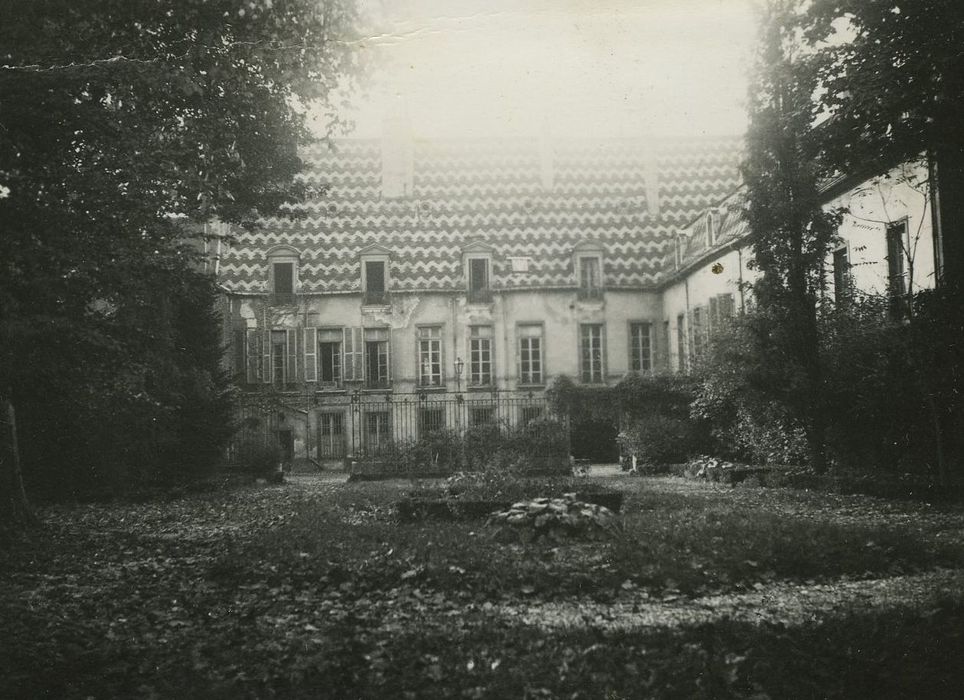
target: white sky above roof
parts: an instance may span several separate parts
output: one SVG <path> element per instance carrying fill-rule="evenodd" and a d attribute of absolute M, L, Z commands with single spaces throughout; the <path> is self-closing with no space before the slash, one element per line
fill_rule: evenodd
<path fill-rule="evenodd" d="M 374 68 L 363 93 L 350 97 L 354 107 L 344 113 L 355 120 L 354 136 L 379 136 L 383 119 L 407 111 L 415 136 L 462 137 L 532 135 L 545 126 L 555 136 L 611 136 L 739 134 L 745 130 L 746 77 L 756 30 L 749 0 L 362 0 L 370 25 L 362 50 L 368 52 Z"/>

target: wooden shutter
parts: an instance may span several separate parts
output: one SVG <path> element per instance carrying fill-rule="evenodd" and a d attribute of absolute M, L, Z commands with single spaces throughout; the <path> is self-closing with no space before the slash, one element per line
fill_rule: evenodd
<path fill-rule="evenodd" d="M 304 365 L 304 382 L 315 382 L 318 380 L 317 357 L 318 346 L 317 335 L 317 328 L 311 327 L 305 327 L 303 331 Z"/>
<path fill-rule="evenodd" d="M 343 341 L 344 355 L 343 372 L 345 381 L 362 381 L 364 376 L 362 327 L 345 327 L 343 331 Z"/>
<path fill-rule="evenodd" d="M 298 366 L 297 359 L 298 354 L 297 335 L 298 337 L 297 329 L 286 329 L 286 336 L 285 349 L 286 353 L 285 370 L 285 382 L 289 384 L 294 383 L 298 381 L 298 375 L 297 370 Z"/>
<path fill-rule="evenodd" d="M 265 328 L 262 333 L 262 353 L 261 376 L 262 383 L 272 384 L 273 376 L 273 369 L 271 361 L 272 343 L 272 329 Z"/>
<path fill-rule="evenodd" d="M 262 338 L 263 334 L 258 330 L 254 329 L 250 329 L 245 331 L 245 349 L 246 379 L 247 383 L 258 383 L 261 379 L 262 355 Z"/>
<path fill-rule="evenodd" d="M 733 317 L 735 308 L 734 297 L 733 293 L 725 293 L 718 296 L 719 314 L 719 318 L 721 326 L 729 319 Z"/>
<path fill-rule="evenodd" d="M 708 336 L 709 334 L 710 336 L 718 330 L 720 321 L 719 312 L 719 297 L 710 297 L 709 302 Z"/>

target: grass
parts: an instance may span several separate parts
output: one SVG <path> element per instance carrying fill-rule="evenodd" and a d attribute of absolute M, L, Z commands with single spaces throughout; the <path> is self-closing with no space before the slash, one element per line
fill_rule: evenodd
<path fill-rule="evenodd" d="M 0 555 L 0 616 L 5 622 L 5 646 L 0 649 L 0 697 L 125 697 L 540 698 L 955 697 L 964 678 L 964 595 L 950 593 L 926 605 L 894 604 L 857 613 L 839 610 L 811 622 L 751 624 L 726 616 L 673 628 L 612 629 L 577 617 L 562 627 L 524 621 L 512 612 L 585 601 L 603 610 L 614 601 L 645 599 L 659 608 L 707 594 L 741 593 L 779 581 L 826 583 L 964 566 L 959 532 L 964 513 L 897 509 L 880 524 L 869 517 L 888 505 L 788 491 L 650 488 L 666 480 L 609 479 L 627 493 L 621 535 L 609 543 L 502 545 L 493 541 L 481 522 L 399 524 L 391 507 L 407 487 L 406 482 L 369 482 L 336 486 L 323 495 L 273 487 L 204 495 L 155 506 L 108 506 L 48 510 L 51 526 L 34 541 Z M 867 511 L 866 523 L 849 517 Z"/>

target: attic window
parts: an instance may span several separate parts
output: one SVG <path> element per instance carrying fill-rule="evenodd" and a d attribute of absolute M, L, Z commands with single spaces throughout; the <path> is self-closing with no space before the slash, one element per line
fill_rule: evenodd
<path fill-rule="evenodd" d="M 389 253 L 388 249 L 375 245 L 363 249 L 360 254 L 361 280 L 361 288 L 363 292 L 362 306 L 387 306 L 390 302 L 389 292 L 391 283 L 389 267 Z"/>
<path fill-rule="evenodd" d="M 268 267 L 269 287 L 271 294 L 271 305 L 287 305 L 295 303 L 296 291 L 298 287 L 298 270 L 299 255 L 297 250 L 286 246 L 280 246 L 268 252 Z"/>
<path fill-rule="evenodd" d="M 707 245 L 710 246 L 714 245 L 716 241 L 716 217 L 711 209 L 706 215 L 707 241 Z"/>
<path fill-rule="evenodd" d="M 603 296 L 604 282 L 603 276 L 604 260 L 604 250 L 602 246 L 595 242 L 584 241 L 576 246 L 573 254 L 574 258 L 574 269 L 578 286 L 578 296 L 582 299 L 602 300 Z"/>

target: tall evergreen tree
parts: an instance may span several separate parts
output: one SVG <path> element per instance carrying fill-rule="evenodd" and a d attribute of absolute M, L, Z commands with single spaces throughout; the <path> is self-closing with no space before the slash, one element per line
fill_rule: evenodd
<path fill-rule="evenodd" d="M 821 168 L 813 127 L 816 115 L 813 95 L 817 87 L 817 75 L 807 57 L 800 52 L 794 3 L 782 0 L 770 3 L 762 12 L 758 55 L 750 93 L 747 155 L 742 171 L 747 190 L 746 217 L 749 225 L 754 265 L 763 275 L 753 286 L 758 310 L 755 336 L 763 389 L 790 409 L 806 431 L 811 465 L 818 472 L 826 468 L 823 375 L 817 308 L 823 283 L 823 264 L 836 231 L 837 216 L 823 212 L 818 184 L 826 172 Z"/>

